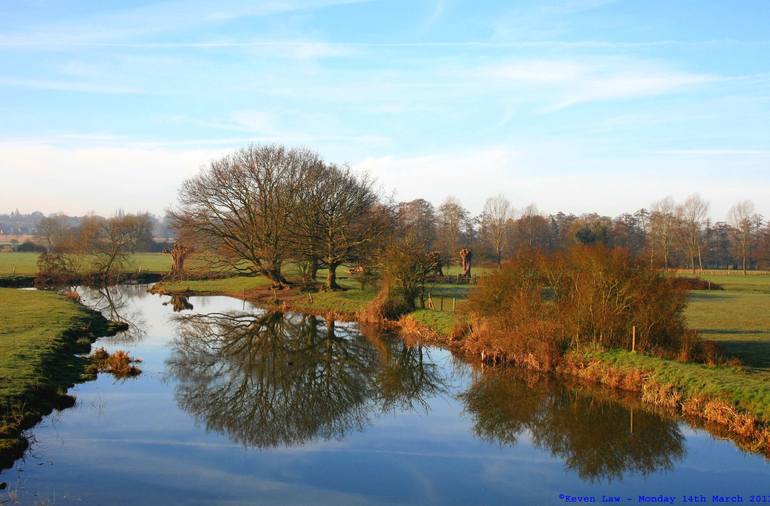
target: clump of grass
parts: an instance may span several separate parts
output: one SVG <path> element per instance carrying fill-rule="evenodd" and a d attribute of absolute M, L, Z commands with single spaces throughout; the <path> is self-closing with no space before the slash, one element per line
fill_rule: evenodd
<path fill-rule="evenodd" d="M 129 353 L 123 350 L 116 351 L 111 354 L 102 347 L 94 351 L 90 357 L 92 365 L 98 372 L 103 372 L 111 374 L 120 379 L 137 376 L 141 373 L 141 369 L 134 364 L 141 362 L 141 359 L 131 357 Z"/>

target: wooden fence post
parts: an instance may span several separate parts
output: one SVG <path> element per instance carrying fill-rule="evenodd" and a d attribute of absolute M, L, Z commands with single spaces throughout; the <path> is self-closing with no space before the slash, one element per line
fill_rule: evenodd
<path fill-rule="evenodd" d="M 452 311 L 454 314 L 456 307 L 456 299 L 454 296 L 452 299 Z"/>
<path fill-rule="evenodd" d="M 442 311 L 443 313 L 444 305 L 444 296 L 440 297 L 440 311 Z"/>
<path fill-rule="evenodd" d="M 632 349 L 631 351 L 635 353 L 635 348 L 636 330 L 636 325 L 632 326 Z"/>

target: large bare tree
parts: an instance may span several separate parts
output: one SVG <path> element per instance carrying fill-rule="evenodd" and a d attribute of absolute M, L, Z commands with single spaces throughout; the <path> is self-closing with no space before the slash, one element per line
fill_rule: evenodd
<path fill-rule="evenodd" d="M 299 251 L 304 251 L 307 258 L 317 258 L 321 265 L 327 269 L 326 287 L 331 290 L 340 288 L 337 282 L 337 268 L 344 263 L 361 263 L 371 244 L 383 238 L 387 230 L 388 223 L 384 214 L 379 212 L 379 200 L 373 189 L 372 181 L 366 177 L 353 174 L 349 168 L 329 165 L 315 168 L 298 191 L 293 214 L 292 235 Z"/>
<path fill-rule="evenodd" d="M 216 254 L 216 263 L 221 263 L 240 273 L 265 276 L 272 280 L 274 287 L 281 288 L 288 283 L 281 270 L 282 264 L 290 253 L 292 243 L 291 219 L 299 189 L 307 174 L 323 164 L 316 153 L 302 149 L 286 149 L 280 145 L 249 146 L 215 161 L 197 176 L 184 182 L 179 194 L 178 208 L 172 213 L 177 225 L 189 230 L 199 244 Z"/>

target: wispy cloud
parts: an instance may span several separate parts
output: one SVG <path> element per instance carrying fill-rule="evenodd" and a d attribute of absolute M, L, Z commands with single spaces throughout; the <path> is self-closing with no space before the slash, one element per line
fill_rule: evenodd
<path fill-rule="evenodd" d="M 112 94 L 142 94 L 147 93 L 144 89 L 115 85 L 98 83 L 51 79 L 20 78 L 14 77 L 6 77 L 0 76 L 0 86 L 54 91 Z"/>
<path fill-rule="evenodd" d="M 738 149 L 730 148 L 724 149 L 707 148 L 703 149 L 683 149 L 665 150 L 657 151 L 656 154 L 666 155 L 688 157 L 758 157 L 765 157 L 770 156 L 770 149 Z"/>
<path fill-rule="evenodd" d="M 658 63 L 628 59 L 606 59 L 602 60 L 581 58 L 572 60 L 523 60 L 507 62 L 482 69 L 483 74 L 513 87 L 524 88 L 529 87 L 548 102 L 540 112 L 554 112 L 583 103 L 636 98 L 671 93 L 718 80 L 719 77 L 673 69 Z"/>
<path fill-rule="evenodd" d="M 0 34 L 0 46 L 55 49 L 69 46 L 123 44 L 140 44 L 144 37 L 173 33 L 202 26 L 218 26 L 241 18 L 265 16 L 300 11 L 313 10 L 333 6 L 367 2 L 372 0 L 279 0 L 263 2 L 256 2 L 249 0 L 225 0 L 215 4 L 202 0 L 173 0 L 102 14 L 93 14 L 85 18 L 24 27 L 15 33 Z"/>

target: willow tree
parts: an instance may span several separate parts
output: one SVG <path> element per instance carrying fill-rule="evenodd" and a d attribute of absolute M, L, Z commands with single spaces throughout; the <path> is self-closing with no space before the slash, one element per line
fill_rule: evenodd
<path fill-rule="evenodd" d="M 281 272 L 282 264 L 291 251 L 292 239 L 291 215 L 299 189 L 310 172 L 322 164 L 317 154 L 307 150 L 286 148 L 274 145 L 248 147 L 213 162 L 197 176 L 184 182 L 178 197 L 178 208 L 171 213 L 177 225 L 187 230 L 201 248 L 213 253 L 214 264 L 221 264 L 241 274 L 267 276 L 278 289 L 289 283 Z"/>

